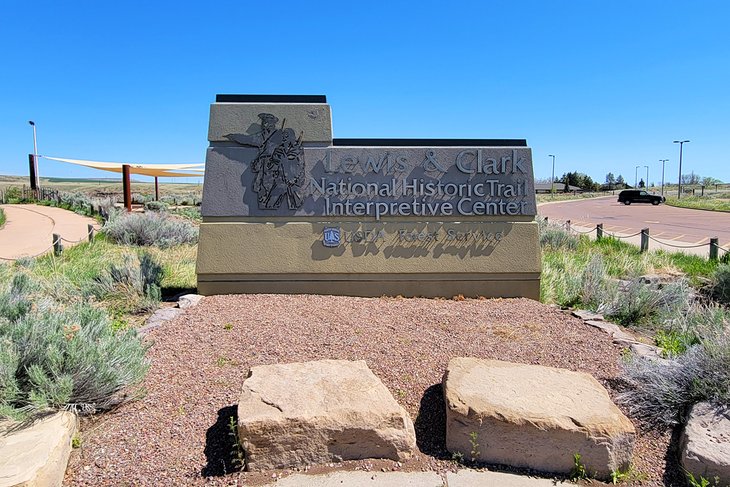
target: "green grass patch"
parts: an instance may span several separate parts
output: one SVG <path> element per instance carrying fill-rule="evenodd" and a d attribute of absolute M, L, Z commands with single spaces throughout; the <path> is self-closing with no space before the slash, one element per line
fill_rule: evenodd
<path fill-rule="evenodd" d="M 102 234 L 97 234 L 93 242 L 82 243 L 65 249 L 58 257 L 50 253 L 36 259 L 21 259 L 14 264 L 0 267 L 0 283 L 8 281 L 13 273 L 22 272 L 30 274 L 43 289 L 45 294 L 59 301 L 74 300 L 84 295 L 92 294 L 111 266 L 122 266 L 129 257 L 138 257 L 142 251 L 149 253 L 162 268 L 163 273 L 160 285 L 163 296 L 174 294 L 178 290 L 188 290 L 196 288 L 195 264 L 198 245 L 179 245 L 164 249 L 153 247 L 142 249 L 113 243 Z M 101 304 L 106 306 L 112 314 L 122 320 L 124 319 L 124 300 L 112 293 L 106 298 L 100 296 Z"/>
<path fill-rule="evenodd" d="M 720 194 L 716 194 L 704 196 L 685 196 L 680 199 L 674 198 L 667 198 L 666 204 L 672 206 L 684 208 L 708 210 L 713 211 L 730 212 L 730 200 L 727 193 L 722 193 Z"/>
<path fill-rule="evenodd" d="M 6 215 L 3 209 L 1 207 L 0 210 L 0 228 L 2 228 L 6 222 Z"/>

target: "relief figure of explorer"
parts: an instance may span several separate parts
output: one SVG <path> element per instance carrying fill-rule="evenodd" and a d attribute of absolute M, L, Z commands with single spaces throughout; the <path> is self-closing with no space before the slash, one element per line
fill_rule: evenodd
<path fill-rule="evenodd" d="M 253 190 L 257 195 L 259 209 L 277 209 L 285 199 L 290 210 L 298 209 L 303 201 L 300 192 L 304 177 L 304 157 L 301 140 L 301 135 L 297 140 L 293 129 L 281 127 L 277 129 L 278 118 L 272 114 L 262 113 L 258 115 L 261 120 L 261 132 L 254 134 L 229 134 L 224 137 L 243 146 L 258 148 L 258 152 L 251 164 L 251 169 L 254 174 Z"/>

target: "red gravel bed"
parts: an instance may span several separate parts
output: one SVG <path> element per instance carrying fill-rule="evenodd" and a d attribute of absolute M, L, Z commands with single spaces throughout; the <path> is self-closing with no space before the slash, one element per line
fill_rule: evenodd
<path fill-rule="evenodd" d="M 445 414 L 440 384 L 447 362 L 456 356 L 470 356 L 557 367 L 591 373 L 611 391 L 620 366 L 621 349 L 605 334 L 556 309 L 527 299 L 457 300 L 340 297 L 301 295 L 243 295 L 206 297 L 201 303 L 148 335 L 153 344 L 148 355 L 153 365 L 145 382 L 146 396 L 82 424 L 82 447 L 73 453 L 64 485 L 84 486 L 207 485 L 256 484 L 291 472 L 277 471 L 258 473 L 232 472 L 230 439 L 227 424 L 235 409 L 243 380 L 252 365 L 324 359 L 364 360 L 414 419 L 420 453 L 403 465 L 390 461 L 354 461 L 311 469 L 316 472 L 336 469 L 419 470 L 455 470 L 458 466 L 444 449 Z M 640 430 L 635 452 L 635 468 L 646 476 L 641 485 L 681 485 L 673 455 L 667 454 L 670 436 Z"/>

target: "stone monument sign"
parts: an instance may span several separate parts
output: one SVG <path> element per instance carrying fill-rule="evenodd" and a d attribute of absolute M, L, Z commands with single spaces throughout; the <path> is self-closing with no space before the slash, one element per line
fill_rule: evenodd
<path fill-rule="evenodd" d="M 332 139 L 331 111 L 324 96 L 219 95 L 211 107 L 197 267 L 198 289 L 201 294 L 241 293 L 301 293 L 367 296 L 393 295 L 430 296 L 539 297 L 540 260 L 531 151 L 523 139 Z"/>

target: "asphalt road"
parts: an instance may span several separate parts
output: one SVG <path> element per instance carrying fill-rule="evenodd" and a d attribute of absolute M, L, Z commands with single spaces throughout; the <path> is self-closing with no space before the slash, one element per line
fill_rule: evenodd
<path fill-rule="evenodd" d="M 644 228 L 650 228 L 650 236 L 664 242 L 683 244 L 707 244 L 710 237 L 718 237 L 720 246 L 727 248 L 730 243 L 730 213 L 678 208 L 661 204 L 657 206 L 634 203 L 627 205 L 617 202 L 617 196 L 606 197 L 541 204 L 538 209 L 538 214 L 551 220 L 565 221 L 570 220 L 572 225 L 588 228 L 595 228 L 596 224 L 602 223 L 605 231 L 622 235 L 634 234 Z"/>

